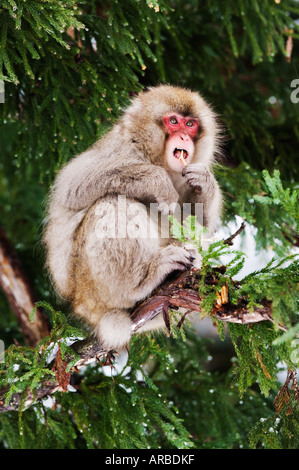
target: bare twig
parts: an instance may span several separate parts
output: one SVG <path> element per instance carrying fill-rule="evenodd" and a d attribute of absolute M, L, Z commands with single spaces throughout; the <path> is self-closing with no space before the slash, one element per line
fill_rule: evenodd
<path fill-rule="evenodd" d="M 233 239 L 242 232 L 245 228 L 245 224 L 243 221 L 240 227 L 236 232 L 226 239 L 224 240 L 224 244 L 231 246 L 233 245 Z"/>

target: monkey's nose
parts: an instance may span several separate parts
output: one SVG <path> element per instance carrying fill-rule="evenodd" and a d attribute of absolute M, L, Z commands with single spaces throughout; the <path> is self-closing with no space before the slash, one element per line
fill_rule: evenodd
<path fill-rule="evenodd" d="M 186 134 L 181 133 L 180 136 L 181 140 L 187 142 L 190 140 L 190 137 Z"/>

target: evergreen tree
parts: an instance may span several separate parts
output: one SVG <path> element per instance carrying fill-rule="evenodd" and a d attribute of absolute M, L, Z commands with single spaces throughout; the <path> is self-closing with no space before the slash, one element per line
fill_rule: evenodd
<path fill-rule="evenodd" d="M 5 100 L 1 104 L 0 211 L 0 340 L 6 348 L 0 370 L 0 447 L 7 448 L 193 449 L 245 448 L 298 449 L 299 414 L 298 409 L 299 391 L 295 375 L 299 359 L 297 234 L 298 220 L 297 158 L 299 129 L 299 85 L 298 72 L 299 4 L 294 0 L 225 0 L 160 0 L 119 0 L 78 2 L 74 0 L 2 0 L 0 8 L 0 94 Z M 175 309 L 169 312 L 170 335 L 133 337 L 127 361 L 121 368 L 113 354 L 106 354 L 87 339 L 85 331 L 58 304 L 45 273 L 42 248 L 40 242 L 44 216 L 44 201 L 57 170 L 73 156 L 86 149 L 113 123 L 134 93 L 161 82 L 180 85 L 199 90 L 221 116 L 224 126 L 224 156 L 214 169 L 225 196 L 224 226 L 240 217 L 246 222 L 245 230 L 226 239 L 213 241 L 206 251 L 194 240 L 203 257 L 203 267 L 199 275 L 184 278 L 184 283 L 200 294 L 201 317 L 211 317 L 220 340 L 211 341 L 195 334 L 186 317 L 183 325 Z M 254 229 L 256 250 L 274 250 L 274 258 L 260 269 L 243 276 L 240 272 L 249 259 L 232 245 L 249 227 Z M 181 227 L 173 224 L 174 236 L 182 238 Z M 228 358 L 223 365 L 216 362 L 224 351 Z M 194 237 L 193 221 L 189 220 L 188 232 Z M 98 358 L 86 366 L 89 357 Z"/>

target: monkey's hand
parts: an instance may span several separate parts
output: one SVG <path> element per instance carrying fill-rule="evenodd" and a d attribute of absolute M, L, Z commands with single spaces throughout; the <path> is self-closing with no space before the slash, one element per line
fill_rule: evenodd
<path fill-rule="evenodd" d="M 195 193 L 202 194 L 200 195 L 205 196 L 213 193 L 217 185 L 216 181 L 213 175 L 208 168 L 204 165 L 200 163 L 192 164 L 187 166 L 184 170 L 184 174 L 186 177 L 186 181 L 189 186 L 193 189 Z"/>

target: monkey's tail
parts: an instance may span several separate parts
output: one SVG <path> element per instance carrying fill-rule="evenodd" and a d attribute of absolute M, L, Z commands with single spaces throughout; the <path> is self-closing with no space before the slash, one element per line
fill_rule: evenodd
<path fill-rule="evenodd" d="M 65 299 L 69 299 L 71 294 L 70 275 L 69 276 L 70 262 L 76 232 L 84 217 L 88 209 L 87 208 L 80 211 L 75 211 L 69 210 L 63 207 L 55 208 L 55 216 L 50 217 L 44 233 L 43 240 L 47 249 L 47 259 L 46 263 L 53 283 L 59 294 Z"/>

